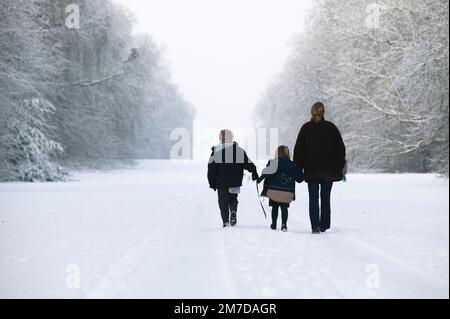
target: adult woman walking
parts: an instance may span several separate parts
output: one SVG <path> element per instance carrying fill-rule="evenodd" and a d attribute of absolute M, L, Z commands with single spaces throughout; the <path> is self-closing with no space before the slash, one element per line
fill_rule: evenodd
<path fill-rule="evenodd" d="M 324 104 L 320 102 L 316 102 L 311 109 L 312 119 L 301 128 L 296 144 L 294 152 L 294 161 L 296 165 L 304 169 L 304 179 L 308 183 L 309 197 L 309 210 L 312 229 L 314 234 L 327 231 L 331 225 L 331 207 L 330 200 L 333 183 L 343 179 L 343 171 L 346 162 L 345 158 L 346 154 L 345 146 L 338 128 L 331 122 L 324 120 L 325 110 Z M 319 206 L 319 194 L 320 196 L 320 209 Z"/>

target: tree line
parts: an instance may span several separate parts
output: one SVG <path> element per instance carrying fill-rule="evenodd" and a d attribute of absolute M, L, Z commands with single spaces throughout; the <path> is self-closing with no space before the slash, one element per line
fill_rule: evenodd
<path fill-rule="evenodd" d="M 1 0 L 0 5 L 0 180 L 47 181 L 63 180 L 66 175 L 66 167 L 98 167 L 137 158 L 168 158 L 171 146 L 170 133 L 173 128 L 182 127 L 191 130 L 194 108 L 185 100 L 171 80 L 170 73 L 162 51 L 147 34 L 137 35 L 132 33 L 133 17 L 127 10 L 109 0 L 43 0 L 27 1 Z M 80 10 L 80 28 L 68 28 L 66 6 L 76 4 Z"/>
<path fill-rule="evenodd" d="M 281 140 L 293 146 L 300 126 L 310 119 L 309 110 L 314 101 L 321 100 L 327 105 L 327 117 L 338 124 L 347 145 L 349 168 L 354 171 L 419 172 L 436 172 L 448 175 L 449 169 L 449 3 L 445 0 L 392 0 L 372 1 L 350 0 L 316 0 L 309 13 L 304 32 L 295 36 L 290 56 L 283 69 L 275 78 L 256 107 L 254 114 L 259 126 L 280 128 Z"/>

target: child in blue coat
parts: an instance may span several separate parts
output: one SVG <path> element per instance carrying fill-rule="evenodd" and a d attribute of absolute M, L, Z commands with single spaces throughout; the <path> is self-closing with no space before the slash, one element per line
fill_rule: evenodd
<path fill-rule="evenodd" d="M 303 182 L 303 174 L 301 169 L 300 169 L 291 161 L 289 149 L 287 146 L 282 145 L 277 148 L 276 154 L 274 159 L 269 161 L 266 168 L 262 171 L 262 175 L 258 180 L 258 184 L 264 180 L 264 188 L 261 195 L 269 198 L 269 204 L 272 208 L 272 222 L 271 229 L 276 230 L 277 227 L 278 212 L 280 208 L 282 212 L 282 223 L 281 230 L 287 232 L 288 209 L 291 202 L 295 200 L 295 190 L 296 182 L 299 183 Z"/>

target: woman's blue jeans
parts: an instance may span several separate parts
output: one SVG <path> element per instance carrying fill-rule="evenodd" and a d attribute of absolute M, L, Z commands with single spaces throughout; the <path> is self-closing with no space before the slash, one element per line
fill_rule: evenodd
<path fill-rule="evenodd" d="M 309 210 L 311 225 L 313 230 L 319 230 L 324 231 L 329 229 L 331 225 L 331 205 L 330 200 L 333 181 L 329 180 L 313 180 L 308 182 L 309 198 Z M 320 207 L 319 204 L 319 195 L 320 197 Z"/>

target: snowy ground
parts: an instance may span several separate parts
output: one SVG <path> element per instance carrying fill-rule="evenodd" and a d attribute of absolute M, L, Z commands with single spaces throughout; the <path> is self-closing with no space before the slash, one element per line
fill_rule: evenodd
<path fill-rule="evenodd" d="M 179 164 L 161 161 L 148 161 L 133 169 L 100 173 L 76 173 L 77 182 L 41 184 L 10 183 L 0 184 L 0 297 L 126 298 L 449 298 L 449 182 L 429 175 L 350 175 L 348 184 L 336 184 L 333 194 L 333 231 L 320 235 L 311 235 L 307 210 L 307 193 L 305 184 L 298 186 L 297 200 L 290 210 L 289 233 L 270 231 L 259 207 L 254 184 L 246 181 L 240 199 L 239 226 L 232 229 L 221 229 L 215 194 L 207 189 L 205 164 Z M 78 268 L 80 276 L 80 289 L 69 289 L 66 284 L 68 278 L 73 279 Z"/>

